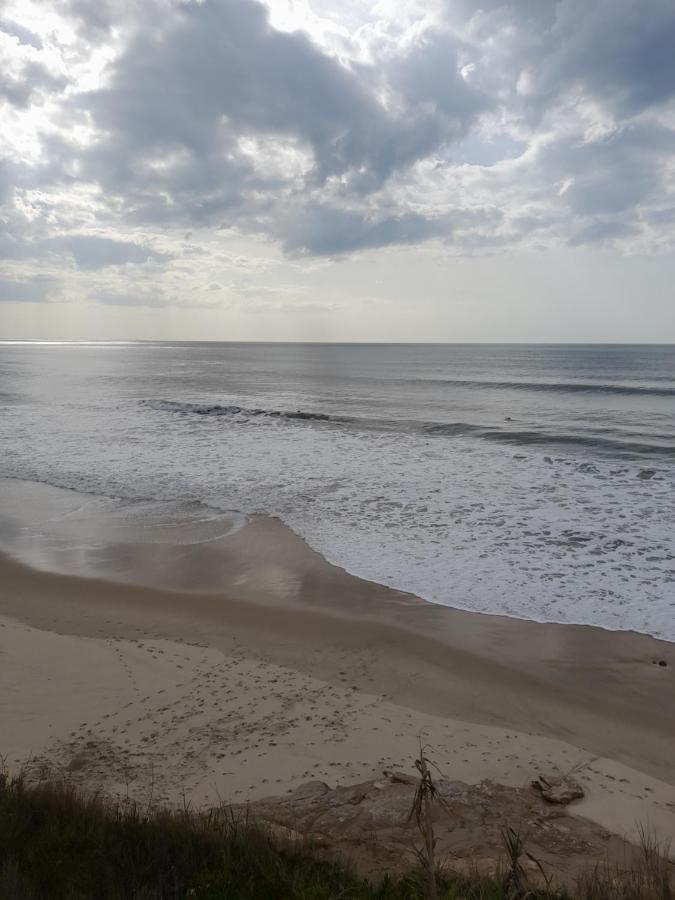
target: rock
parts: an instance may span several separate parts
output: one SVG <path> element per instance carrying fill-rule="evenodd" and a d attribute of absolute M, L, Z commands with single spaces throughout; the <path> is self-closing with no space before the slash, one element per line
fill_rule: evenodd
<path fill-rule="evenodd" d="M 457 781 L 450 781 L 440 778 L 435 783 L 437 794 L 447 803 L 454 801 L 463 802 L 467 800 L 468 795 L 467 784 Z"/>
<path fill-rule="evenodd" d="M 375 782 L 370 782 L 366 783 L 362 783 L 351 786 L 345 786 L 338 788 L 334 791 L 334 805 L 340 806 L 345 805 L 357 805 L 363 802 L 371 791 L 377 792 L 383 788 L 386 784 Z"/>
<path fill-rule="evenodd" d="M 648 468 L 640 470 L 637 477 L 642 480 L 648 480 L 652 478 L 656 474 L 656 470 Z"/>
<path fill-rule="evenodd" d="M 369 802 L 367 811 L 370 827 L 380 828 L 395 827 L 404 828 L 409 821 L 412 805 L 412 797 L 408 796 L 392 798 L 383 795 L 379 798 Z"/>
<path fill-rule="evenodd" d="M 383 774 L 392 784 L 399 784 L 417 785 L 420 779 L 415 777 L 399 771 L 391 771 L 385 770 Z"/>
<path fill-rule="evenodd" d="M 540 775 L 537 779 L 532 782 L 532 787 L 545 801 L 555 804 L 565 805 L 573 801 L 584 797 L 584 790 L 578 782 L 569 776 L 564 776 L 560 778 L 550 781 Z"/>
<path fill-rule="evenodd" d="M 538 777 L 536 791 L 513 787 L 486 780 L 474 785 L 439 777 L 433 780 L 437 795 L 430 808 L 438 857 L 447 860 L 452 870 L 488 873 L 498 872 L 503 854 L 503 822 L 522 822 L 529 832 L 527 852 L 558 873 L 572 887 L 583 868 L 594 866 L 601 857 L 623 866 L 629 849 L 616 837 L 607 840 L 606 832 L 585 819 L 576 817 L 566 804 L 584 794 L 574 780 Z M 323 856 L 345 859 L 366 877 L 404 874 L 414 863 L 413 848 L 419 845 L 420 833 L 411 810 L 419 777 L 399 770 L 385 770 L 378 779 L 331 787 L 320 781 L 304 782 L 294 793 L 233 806 L 227 811 L 249 822 L 251 816 L 278 837 L 299 847 L 306 840 L 321 847 Z"/>
<path fill-rule="evenodd" d="M 296 801 L 311 801 L 321 797 L 331 790 L 326 783 L 317 780 L 313 780 L 302 784 L 292 792 L 288 799 L 293 802 Z"/>

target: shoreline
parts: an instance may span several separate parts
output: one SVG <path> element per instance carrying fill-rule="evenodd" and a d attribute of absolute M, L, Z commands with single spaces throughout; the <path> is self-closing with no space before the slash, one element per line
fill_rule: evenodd
<path fill-rule="evenodd" d="M 625 513 L 615 509 L 593 530 L 581 512 L 578 522 L 567 511 L 567 528 L 551 536 L 551 522 L 514 534 L 511 527 L 492 548 L 483 544 L 481 522 L 464 521 L 456 530 L 453 512 L 446 510 L 446 529 L 439 541 L 432 532 L 421 553 L 409 555 L 418 537 L 411 538 L 412 544 L 369 540 L 369 520 L 348 519 L 353 525 L 341 534 L 330 513 L 304 517 L 293 505 L 278 510 L 275 503 L 256 503 L 246 494 L 205 486 L 183 485 L 189 496 L 166 491 L 168 484 L 147 485 L 139 492 L 133 489 L 134 481 L 88 478 L 83 489 L 81 477 L 73 473 L 54 479 L 35 483 L 20 474 L 0 478 L 0 499 L 6 492 L 7 484 L 42 485 L 46 491 L 83 496 L 97 502 L 113 496 L 120 505 L 194 506 L 195 514 L 234 519 L 275 518 L 329 563 L 358 578 L 450 609 L 544 624 L 585 625 L 619 633 L 628 631 L 675 643 L 668 589 L 674 580 L 672 543 L 647 525 L 636 534 L 626 534 Z M 654 480 L 636 481 L 627 503 L 641 502 L 635 491 L 656 490 L 651 507 L 657 511 L 662 503 L 662 519 L 669 507 L 666 472 L 657 472 Z M 540 489 L 556 486 L 570 460 L 557 459 L 562 468 L 557 471 L 539 461 L 533 471 Z M 632 575 L 641 567 L 640 559 L 650 568 L 649 584 L 637 582 Z M 519 463 L 508 463 L 507 478 L 523 469 L 525 457 L 518 456 Z M 615 544 L 627 548 L 624 561 L 610 559 Z M 421 579 L 413 574 L 422 563 L 426 573 Z M 542 543 L 550 543 L 549 551 L 541 557 Z M 398 547 L 403 555 L 391 555 L 392 547 Z M 510 547 L 508 559 L 498 548 Z M 258 513 L 241 512 L 250 508 L 262 510 Z M 433 550 L 436 543 L 447 552 Z M 464 537 L 450 537 L 457 531 Z M 106 576 L 118 578 L 113 571 Z"/>
<path fill-rule="evenodd" d="M 130 544 L 118 543 L 78 550 L 81 566 L 95 564 L 137 584 L 41 571 L 0 554 L 0 662 L 5 676 L 0 682 L 1 719 L 11 723 L 12 765 L 28 757 L 56 764 L 84 783 L 123 790 L 124 772 L 134 771 L 134 789 L 142 793 L 153 768 L 168 800 L 186 788 L 198 804 L 219 797 L 238 803 L 291 789 L 314 776 L 336 784 L 376 776 L 383 767 L 410 769 L 420 733 L 436 747 L 444 774 L 473 784 L 486 778 L 522 788 L 536 775 L 579 769 L 588 796 L 571 810 L 621 834 L 633 834 L 637 822 L 650 822 L 664 841 L 675 835 L 675 645 L 643 635 L 584 626 L 554 625 L 449 609 L 353 576 L 326 561 L 278 520 L 254 518 L 233 534 L 202 544 Z"/>
<path fill-rule="evenodd" d="M 7 484 L 36 487 L 40 489 L 89 498 L 92 502 L 107 500 L 132 508 L 147 503 L 159 506 L 186 506 L 195 505 L 212 513 L 213 519 L 229 522 L 227 533 L 217 535 L 208 535 L 199 539 L 190 539 L 189 544 L 213 544 L 232 535 L 256 521 L 273 522 L 281 529 L 293 535 L 294 539 L 310 553 L 318 557 L 327 565 L 358 581 L 370 584 L 386 592 L 411 598 L 423 606 L 428 605 L 448 610 L 452 613 L 518 623 L 567 628 L 586 628 L 617 635 L 632 635 L 638 638 L 648 638 L 660 644 L 675 646 L 675 639 L 671 640 L 649 632 L 631 628 L 620 628 L 594 622 L 570 622 L 473 609 L 459 604 L 446 604 L 429 597 L 372 579 L 331 558 L 330 553 L 313 545 L 310 539 L 304 536 L 281 516 L 220 509 L 201 500 L 158 499 L 153 497 L 137 497 L 111 496 L 78 488 L 56 486 L 51 481 L 42 481 L 7 475 L 0 475 L 0 500 Z M 139 586 L 135 580 L 125 580 L 117 570 L 108 574 L 107 579 L 131 586 Z M 69 574 L 69 572 L 27 563 L 28 567 L 56 574 Z M 210 588 L 201 588 L 197 593 L 220 593 L 220 585 L 215 585 Z M 174 584 L 167 583 L 160 586 L 167 592 L 181 592 Z M 0 556 L 16 557 L 0 547 Z M 151 581 L 145 586 L 154 586 Z"/>

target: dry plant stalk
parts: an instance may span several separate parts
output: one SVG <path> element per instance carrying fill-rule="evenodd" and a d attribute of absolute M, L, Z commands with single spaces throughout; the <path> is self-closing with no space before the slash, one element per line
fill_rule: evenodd
<path fill-rule="evenodd" d="M 416 789 L 411 810 L 408 821 L 414 817 L 419 831 L 423 840 L 423 849 L 414 849 L 421 866 L 426 874 L 427 886 L 427 895 L 430 900 L 438 900 L 437 867 L 435 853 L 436 842 L 433 825 L 433 801 L 439 802 L 444 809 L 449 813 L 449 808 L 443 799 L 439 795 L 432 779 L 429 766 L 433 764 L 426 755 L 427 746 L 422 746 L 420 742 L 420 751 L 419 758 L 415 760 L 415 765 L 420 775 L 420 781 Z"/>
<path fill-rule="evenodd" d="M 524 842 L 519 830 L 515 831 L 512 827 L 502 828 L 502 836 L 508 859 L 508 867 L 504 879 L 504 892 L 507 900 L 515 900 L 526 897 L 528 893 L 527 875 L 521 864 L 520 859 L 524 849 Z"/>
<path fill-rule="evenodd" d="M 507 825 L 502 830 L 502 836 L 508 859 L 508 867 L 503 882 L 504 893 L 507 900 L 523 900 L 534 895 L 529 883 L 529 879 L 520 861 L 523 854 L 536 865 L 543 879 L 546 895 L 554 896 L 552 877 L 547 874 L 541 862 L 525 849 L 525 840 L 521 834 L 520 829 L 518 831 Z"/>

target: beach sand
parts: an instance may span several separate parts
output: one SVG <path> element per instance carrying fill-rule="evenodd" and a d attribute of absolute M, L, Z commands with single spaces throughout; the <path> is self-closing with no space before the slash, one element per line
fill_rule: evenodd
<path fill-rule="evenodd" d="M 666 841 L 675 835 L 675 646 L 641 635 L 582 626 L 550 625 L 469 613 L 425 603 L 414 597 L 359 579 L 328 563 L 276 519 L 255 518 L 195 542 L 177 541 L 178 531 L 131 543 L 109 533 L 100 509 L 85 522 L 89 541 L 57 538 L 66 528 L 53 508 L 84 509 L 87 499 L 41 486 L 11 484 L 0 530 L 6 552 L 0 559 L 0 749 L 11 771 L 24 766 L 33 774 L 58 771 L 78 785 L 138 799 L 199 805 L 251 800 L 291 790 L 311 778 L 342 785 L 377 777 L 383 768 L 411 771 L 420 739 L 431 746 L 430 754 L 447 778 L 475 783 L 487 778 L 509 785 L 526 786 L 533 777 L 573 771 L 587 793 L 573 810 L 618 834 L 635 837 L 639 822 Z M 36 538 L 36 521 L 54 522 Z"/>

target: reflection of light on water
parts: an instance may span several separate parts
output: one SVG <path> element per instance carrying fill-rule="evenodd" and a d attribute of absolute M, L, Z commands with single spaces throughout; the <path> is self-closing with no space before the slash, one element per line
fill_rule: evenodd
<path fill-rule="evenodd" d="M 33 532 L 27 529 L 18 529 L 8 533 L 4 527 L 6 520 L 5 518 L 0 529 L 0 551 L 20 562 L 35 569 L 63 574 L 73 571 L 83 573 L 83 563 L 90 548 L 66 546 L 54 536 Z"/>
<path fill-rule="evenodd" d="M 129 346 L 135 343 L 131 341 L 86 341 L 64 340 L 0 340 L 0 345 L 37 346 L 57 346 L 76 347 L 80 346 L 85 347 L 99 347 L 104 348 L 108 346 L 114 347 L 123 346 Z"/>
<path fill-rule="evenodd" d="M 249 521 L 245 515 L 211 510 L 201 504 L 169 501 L 132 502 L 107 498 L 85 498 L 77 493 L 47 486 L 0 479 L 0 488 L 5 514 L 0 517 L 0 551 L 26 565 L 44 571 L 88 577 L 108 578 L 159 586 L 213 585 L 190 554 L 190 548 L 196 548 L 235 534 Z"/>

